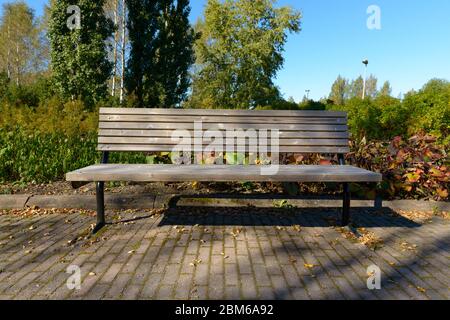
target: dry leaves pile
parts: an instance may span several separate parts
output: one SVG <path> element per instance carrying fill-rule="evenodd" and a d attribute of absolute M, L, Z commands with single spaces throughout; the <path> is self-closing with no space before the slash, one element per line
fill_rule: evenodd
<path fill-rule="evenodd" d="M 370 231 L 365 228 L 357 228 L 357 235 L 350 230 L 344 227 L 336 229 L 343 235 L 344 239 L 345 238 L 356 243 L 360 243 L 366 246 L 370 249 L 375 251 L 383 246 L 383 240 L 374 233 Z"/>
<path fill-rule="evenodd" d="M 53 215 L 51 214 L 69 215 L 77 213 L 78 214 L 86 215 L 91 216 L 95 216 L 95 211 L 91 210 L 78 209 L 58 208 L 46 209 L 42 209 L 36 206 L 31 206 L 33 207 L 29 207 L 22 209 L 0 210 L 0 215 L 12 215 L 24 217 L 40 216 Z"/>
<path fill-rule="evenodd" d="M 448 220 L 450 219 L 450 213 L 448 212 L 438 210 L 428 211 L 412 211 L 396 210 L 396 214 L 418 223 L 424 223 L 428 222 L 434 217 L 440 217 L 445 219 Z"/>

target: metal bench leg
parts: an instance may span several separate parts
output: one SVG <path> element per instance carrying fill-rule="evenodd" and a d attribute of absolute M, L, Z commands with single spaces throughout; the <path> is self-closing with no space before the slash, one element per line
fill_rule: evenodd
<path fill-rule="evenodd" d="M 93 234 L 97 233 L 100 230 L 105 226 L 105 217 L 104 196 L 104 182 L 98 182 L 96 185 L 96 192 L 97 212 L 97 223 L 93 231 Z"/>
<path fill-rule="evenodd" d="M 343 186 L 344 191 L 343 194 L 343 201 L 342 220 L 341 225 L 346 227 L 349 223 L 350 219 L 350 205 L 351 197 L 350 188 L 348 183 L 344 183 Z"/>

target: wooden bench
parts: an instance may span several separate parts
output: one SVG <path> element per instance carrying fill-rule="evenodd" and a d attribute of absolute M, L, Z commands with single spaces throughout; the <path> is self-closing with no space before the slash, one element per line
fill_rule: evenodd
<path fill-rule="evenodd" d="M 349 183 L 368 182 L 381 182 L 382 175 L 345 164 L 344 155 L 349 152 L 347 118 L 347 114 L 343 112 L 325 111 L 263 111 L 227 110 L 149 109 L 101 108 L 98 139 L 98 150 L 102 152 L 101 164 L 91 166 L 67 174 L 67 180 L 76 183 L 96 182 L 97 222 L 94 233 L 105 225 L 104 199 L 104 183 L 110 181 L 154 182 L 215 181 L 228 182 L 232 181 L 275 182 L 327 182 L 342 183 L 344 188 L 342 218 L 342 225 L 348 225 L 350 216 L 350 196 Z M 108 164 L 109 152 L 173 152 L 180 141 L 173 138 L 181 133 L 191 135 L 193 140 L 183 140 L 182 151 L 203 152 L 212 139 L 197 140 L 212 130 L 223 132 L 237 132 L 241 131 L 262 133 L 270 131 L 266 147 L 261 144 L 263 135 L 258 137 L 258 143 L 251 139 L 244 139 L 246 152 L 264 152 L 269 155 L 281 153 L 306 153 L 337 154 L 341 165 L 320 166 L 306 165 L 280 165 L 275 174 L 262 174 L 262 165 L 222 165 L 218 164 L 206 165 L 193 164 L 187 165 L 152 165 Z M 225 138 L 214 143 L 229 152 L 237 150 L 227 145 L 228 140 Z M 274 135 L 279 139 L 271 140 Z"/>

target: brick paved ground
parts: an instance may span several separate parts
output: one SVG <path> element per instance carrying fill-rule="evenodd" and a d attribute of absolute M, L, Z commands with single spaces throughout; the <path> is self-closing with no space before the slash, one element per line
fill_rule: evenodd
<path fill-rule="evenodd" d="M 375 214 L 365 210 L 354 210 L 354 224 L 383 238 L 384 246 L 375 251 L 360 243 L 345 238 L 339 229 L 328 226 L 338 214 L 334 209 L 298 209 L 292 213 L 270 209 L 239 208 L 191 209 L 187 208 L 152 217 L 141 214 L 143 218 L 130 223 L 110 225 L 97 237 L 73 243 L 69 242 L 88 229 L 94 218 L 79 214 L 32 217 L 0 216 L 0 299 L 323 299 L 450 299 L 450 276 L 449 259 L 450 237 L 449 220 L 436 217 L 431 222 L 421 225 L 404 218 Z M 382 269 L 382 290 L 370 291 L 366 288 L 367 267 L 374 264 Z M 81 290 L 68 290 L 66 283 L 70 275 L 66 271 L 70 265 L 80 265 L 82 277 Z"/>

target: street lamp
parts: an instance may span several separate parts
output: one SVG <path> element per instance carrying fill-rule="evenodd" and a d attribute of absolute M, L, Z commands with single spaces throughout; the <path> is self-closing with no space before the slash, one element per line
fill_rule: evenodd
<path fill-rule="evenodd" d="M 367 59 L 363 60 L 362 62 L 365 66 L 364 72 L 363 87 L 363 92 L 362 97 L 363 101 L 365 99 L 366 89 L 366 83 L 367 73 L 367 69 L 369 62 Z"/>
<path fill-rule="evenodd" d="M 305 89 L 306 95 L 307 100 L 309 100 L 309 95 L 310 91 L 308 88 L 306 91 Z"/>

